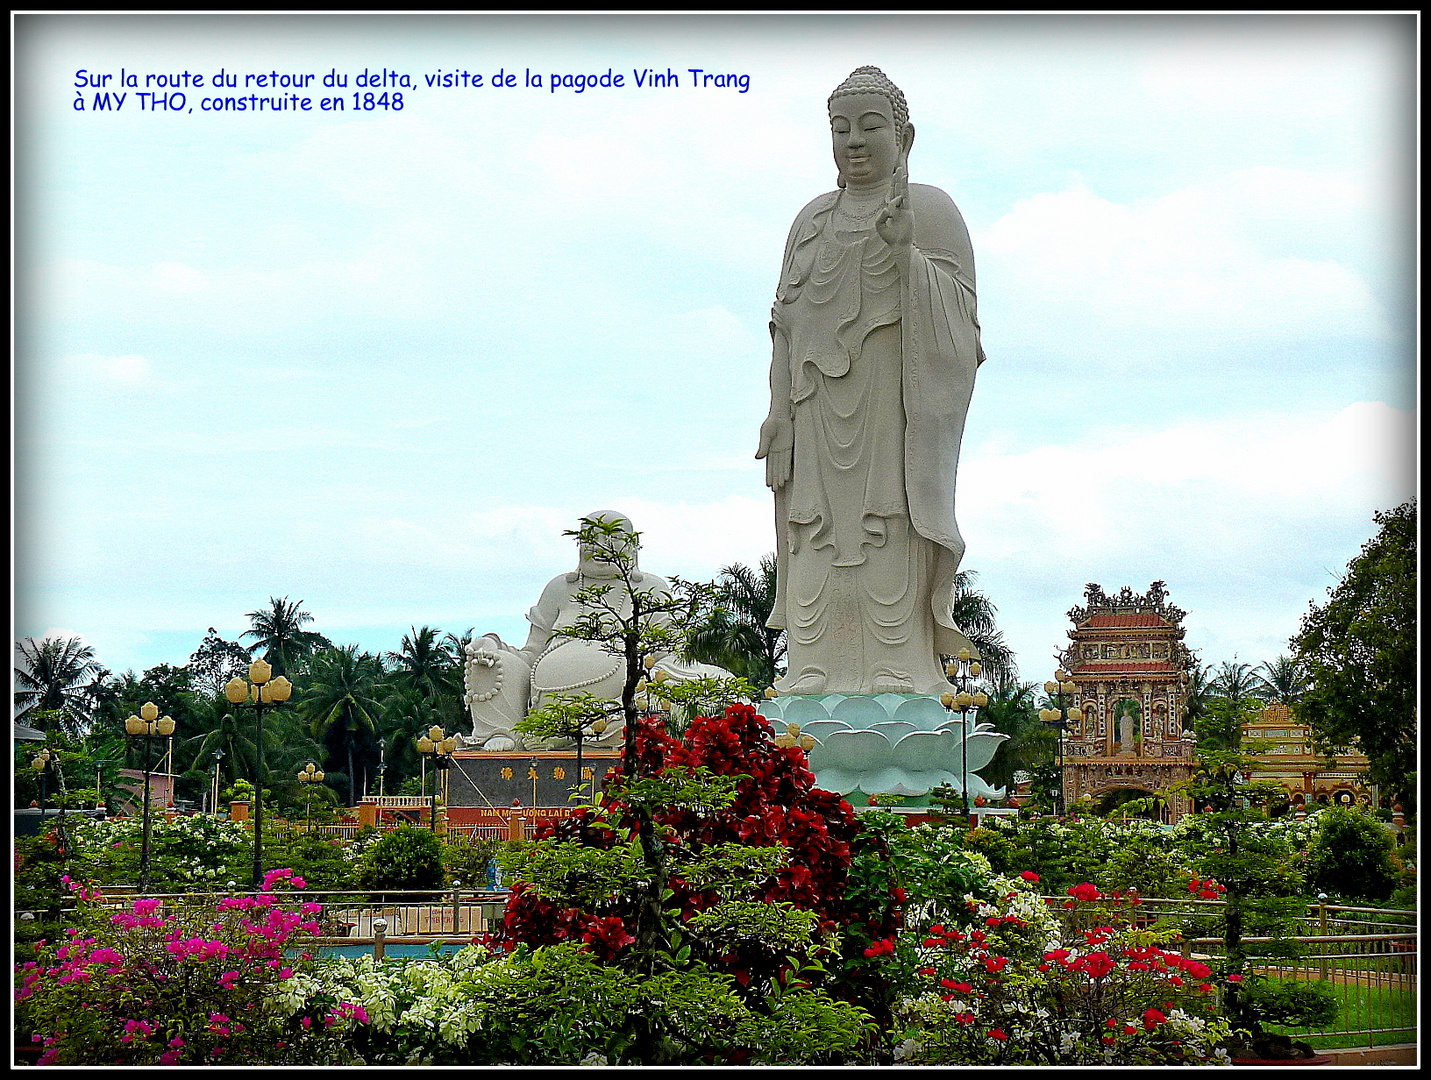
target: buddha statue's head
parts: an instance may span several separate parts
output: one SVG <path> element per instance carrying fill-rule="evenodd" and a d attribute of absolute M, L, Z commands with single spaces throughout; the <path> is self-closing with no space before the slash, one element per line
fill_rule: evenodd
<path fill-rule="evenodd" d="M 633 568 L 637 565 L 637 551 L 639 544 L 633 524 L 626 515 L 613 511 L 595 511 L 584 516 L 583 521 L 610 523 L 619 526 L 620 532 L 604 538 L 599 546 L 580 545 L 580 560 L 578 570 L 583 578 L 600 578 L 617 576 L 610 561 L 599 557 L 603 551 L 615 553 L 629 554 Z"/>
<path fill-rule="evenodd" d="M 834 156 L 841 188 L 872 188 L 887 182 L 900 164 L 906 164 L 915 129 L 909 120 L 906 100 L 899 88 L 876 66 L 862 66 L 851 73 L 831 94 L 827 103 L 831 127 Z"/>

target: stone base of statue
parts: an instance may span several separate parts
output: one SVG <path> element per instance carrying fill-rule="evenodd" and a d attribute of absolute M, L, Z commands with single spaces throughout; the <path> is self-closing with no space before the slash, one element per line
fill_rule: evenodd
<path fill-rule="evenodd" d="M 777 724 L 798 724 L 800 735 L 808 734 L 817 742 L 807 755 L 819 787 L 862 802 L 860 796 L 905 795 L 911 802 L 924 801 L 934 788 L 945 785 L 991 801 L 1003 800 L 1005 790 L 992 788 L 975 773 L 990 763 L 1000 743 L 1009 737 L 974 719 L 967 733 L 960 715 L 946 710 L 937 696 L 893 693 L 869 695 L 782 695 L 758 704 L 758 712 Z"/>

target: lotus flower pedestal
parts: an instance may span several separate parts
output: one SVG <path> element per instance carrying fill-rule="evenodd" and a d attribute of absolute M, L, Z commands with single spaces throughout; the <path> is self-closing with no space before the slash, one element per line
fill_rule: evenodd
<path fill-rule="evenodd" d="M 1009 737 L 974 719 L 967 730 L 959 714 L 947 711 L 936 696 L 903 694 L 849 695 L 782 696 L 760 703 L 758 711 L 778 726 L 798 723 L 801 735 L 810 734 L 816 743 L 807 758 L 820 787 L 863 803 L 861 796 L 892 794 L 908 797 L 908 806 L 926 803 L 929 792 L 944 783 L 963 791 L 965 777 L 970 800 L 980 796 L 992 801 L 1004 799 L 1005 790 L 992 788 L 975 773 L 990 763 L 1000 743 Z"/>

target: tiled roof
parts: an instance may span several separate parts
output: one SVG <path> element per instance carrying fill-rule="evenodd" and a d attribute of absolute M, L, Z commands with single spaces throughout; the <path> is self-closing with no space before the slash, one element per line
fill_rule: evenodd
<path fill-rule="evenodd" d="M 1081 625 L 1088 628 L 1121 628 L 1170 627 L 1168 621 L 1153 612 L 1136 612 L 1134 613 L 1098 613 L 1089 616 Z"/>

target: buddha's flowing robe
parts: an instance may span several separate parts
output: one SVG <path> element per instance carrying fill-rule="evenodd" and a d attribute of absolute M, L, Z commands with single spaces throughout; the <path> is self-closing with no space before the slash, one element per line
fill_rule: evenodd
<path fill-rule="evenodd" d="M 769 625 L 787 630 L 788 674 L 778 688 L 797 693 L 939 692 L 948 687 L 938 660 L 968 643 L 950 619 L 954 579 L 964 548 L 953 514 L 959 445 L 978 364 L 983 360 L 976 314 L 972 254 L 962 217 L 944 191 L 910 184 L 908 201 L 915 225 L 907 266 L 869 224 L 842 215 L 837 191 L 806 205 L 791 228 L 771 320 L 776 365 L 788 363 L 794 442 L 791 480 L 776 490 L 778 596 Z M 771 386 L 785 385 L 777 370 Z"/>

